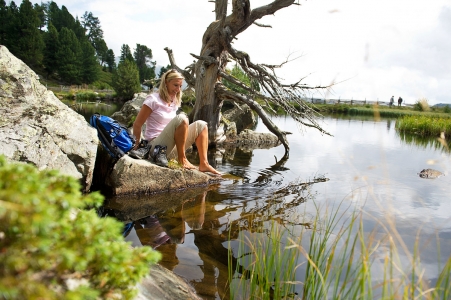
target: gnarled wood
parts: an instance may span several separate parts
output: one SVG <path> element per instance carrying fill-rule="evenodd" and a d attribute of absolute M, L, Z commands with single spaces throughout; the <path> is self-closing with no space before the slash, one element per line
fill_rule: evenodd
<path fill-rule="evenodd" d="M 196 96 L 195 106 L 190 116 L 192 120 L 204 120 L 208 122 L 209 138 L 213 144 L 218 138 L 216 134 L 220 121 L 220 114 L 222 106 L 224 100 L 248 104 L 259 116 L 270 131 L 276 135 L 284 146 L 288 157 L 289 145 L 284 132 L 275 126 L 266 113 L 264 109 L 271 110 L 271 103 L 281 107 L 300 124 L 318 129 L 321 132 L 327 134 L 316 121 L 318 114 L 304 102 L 304 90 L 308 89 L 329 88 L 321 86 L 312 87 L 303 83 L 303 78 L 291 84 L 282 83 L 276 74 L 275 69 L 290 61 L 288 60 L 278 65 L 257 64 L 252 62 L 248 54 L 233 48 L 231 44 L 238 34 L 245 31 L 250 25 L 263 26 L 255 22 L 267 15 L 271 15 L 284 8 L 297 4 L 295 0 L 275 0 L 269 4 L 251 9 L 251 0 L 231 0 L 232 13 L 227 16 L 228 0 L 210 1 L 215 3 L 215 14 L 216 20 L 207 27 L 202 39 L 202 47 L 199 55 L 192 54 L 197 60 L 193 68 L 184 71 L 176 67 L 172 52 L 167 50 L 172 65 L 184 75 L 188 84 L 194 87 Z M 258 92 L 251 88 L 246 86 L 225 72 L 227 64 L 231 59 L 236 61 L 248 76 L 259 83 L 262 92 Z M 221 78 L 225 78 L 229 81 L 239 85 L 249 92 L 248 95 L 242 95 L 227 89 L 221 82 Z M 254 100 L 256 96 L 267 103 L 263 107 Z"/>

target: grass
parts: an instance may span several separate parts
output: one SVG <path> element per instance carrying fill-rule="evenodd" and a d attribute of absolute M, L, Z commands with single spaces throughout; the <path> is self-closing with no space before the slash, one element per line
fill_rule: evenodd
<path fill-rule="evenodd" d="M 407 106 L 399 107 L 396 106 L 391 108 L 387 106 L 375 105 L 359 105 L 337 104 L 314 104 L 313 108 L 319 112 L 324 113 L 344 113 L 352 115 L 376 115 L 382 117 L 389 117 L 398 118 L 406 116 L 421 116 L 419 115 L 434 117 L 451 118 L 451 114 L 449 114 L 449 109 L 447 106 L 443 108 L 432 108 L 425 110 L 413 109 L 417 106 L 411 107 L 405 107 Z"/>
<path fill-rule="evenodd" d="M 263 229 L 263 234 L 259 233 L 250 235 L 246 235 L 243 231 L 240 235 L 243 242 L 239 243 L 237 256 L 240 263 L 237 266 L 237 270 L 233 270 L 233 264 L 229 258 L 229 281 L 232 283 L 230 291 L 230 299 L 286 299 L 295 295 L 294 287 L 295 281 L 296 262 L 298 258 L 299 252 L 294 249 L 288 249 L 283 243 L 284 238 L 289 232 L 274 221 L 271 221 L 268 228 Z M 260 238 L 261 236 L 267 234 L 268 238 Z"/>
<path fill-rule="evenodd" d="M 432 117 L 421 115 L 419 116 L 406 116 L 402 118 L 397 120 L 396 124 L 396 128 L 400 131 L 417 134 L 423 136 L 434 136 L 439 137 L 443 133 L 446 135 L 451 133 L 451 118 Z"/>
<path fill-rule="evenodd" d="M 420 240 L 420 232 L 416 237 L 413 253 L 409 252 L 408 248 L 397 231 L 393 217 L 382 220 L 375 220 L 379 227 L 371 232 L 364 231 L 363 212 L 355 210 L 350 216 L 345 217 L 345 213 L 338 213 L 340 207 L 324 210 L 318 207 L 312 230 L 304 229 L 296 236 L 284 226 L 273 221 L 259 229 L 253 228 L 258 234 L 251 235 L 246 231 L 241 231 L 237 240 L 239 245 L 235 251 L 229 250 L 236 258 L 237 262 L 234 267 L 229 257 L 230 299 L 451 299 L 451 256 L 444 265 L 440 266 L 440 253 L 438 253 L 439 269 L 437 280 L 432 284 L 424 275 L 425 270 L 420 260 L 421 248 L 426 246 Z M 305 269 L 303 282 L 298 281 L 295 275 L 300 268 Z M 296 286 L 301 287 L 302 295 L 295 294 Z M 375 270 L 379 270 L 383 274 L 375 277 Z M 304 247 L 302 241 L 307 238 L 308 246 Z M 401 258 L 408 257 L 407 262 Z"/>

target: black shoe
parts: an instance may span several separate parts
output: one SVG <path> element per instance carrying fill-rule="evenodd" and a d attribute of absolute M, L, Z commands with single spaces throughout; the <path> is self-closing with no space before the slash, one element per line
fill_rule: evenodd
<path fill-rule="evenodd" d="M 146 140 L 142 140 L 139 145 L 138 148 L 139 149 L 129 151 L 128 155 L 133 158 L 140 159 L 148 159 L 151 146 L 151 144 Z"/>
<path fill-rule="evenodd" d="M 154 149 L 152 157 L 155 164 L 160 165 L 158 166 L 166 167 L 168 166 L 168 162 L 166 154 L 167 147 L 165 146 L 156 145 Z"/>

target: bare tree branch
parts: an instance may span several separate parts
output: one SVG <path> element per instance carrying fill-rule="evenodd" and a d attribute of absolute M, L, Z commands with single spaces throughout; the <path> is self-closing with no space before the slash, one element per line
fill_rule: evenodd
<path fill-rule="evenodd" d="M 319 116 L 319 114 L 306 104 L 304 100 L 305 97 L 304 90 L 309 89 L 326 89 L 331 87 L 329 86 L 319 86 L 313 87 L 300 83 L 302 79 L 297 82 L 290 84 L 282 84 L 274 72 L 269 72 L 265 66 L 252 63 L 248 54 L 234 49 L 230 45 L 229 50 L 230 55 L 237 61 L 249 77 L 257 81 L 265 92 L 271 96 L 271 99 L 266 99 L 269 101 L 282 107 L 287 114 L 288 114 L 301 124 L 310 127 L 316 128 L 322 133 L 330 135 L 329 133 L 322 129 L 316 120 Z"/>
<path fill-rule="evenodd" d="M 215 2 L 215 6 L 216 20 L 219 20 L 220 22 L 220 27 L 223 27 L 224 25 L 227 14 L 227 12 L 228 0 L 216 0 Z"/>
<path fill-rule="evenodd" d="M 184 70 L 178 67 L 175 61 L 174 55 L 173 54 L 172 49 L 166 47 L 163 49 L 167 52 L 170 63 L 172 68 L 177 70 L 179 72 L 185 77 L 185 81 L 187 82 L 189 86 L 193 87 L 195 84 L 196 80 L 192 70 L 193 69 L 192 65 L 187 67 L 188 70 Z"/>
<path fill-rule="evenodd" d="M 261 24 L 257 22 L 253 22 L 253 24 L 260 27 L 271 28 L 273 27 L 271 25 L 267 25 Z"/>
<path fill-rule="evenodd" d="M 215 89 L 217 93 L 217 96 L 225 100 L 230 100 L 246 104 L 254 111 L 258 114 L 262 121 L 269 130 L 276 135 L 281 142 L 284 146 L 285 150 L 285 155 L 283 156 L 289 157 L 289 146 L 288 142 L 286 138 L 286 134 L 281 131 L 271 120 L 266 114 L 262 107 L 258 103 L 252 99 L 241 94 L 232 91 L 226 88 L 222 83 L 218 82 L 216 85 Z"/>

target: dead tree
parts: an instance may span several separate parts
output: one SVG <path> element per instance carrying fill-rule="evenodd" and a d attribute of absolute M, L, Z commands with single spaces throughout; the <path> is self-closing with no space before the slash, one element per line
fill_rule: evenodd
<path fill-rule="evenodd" d="M 285 132 L 281 131 L 271 120 L 267 113 L 271 111 L 271 104 L 280 106 L 301 125 L 317 128 L 320 132 L 327 134 L 316 121 L 318 114 L 304 102 L 305 90 L 311 89 L 329 88 L 325 86 L 308 86 L 302 82 L 304 78 L 290 84 L 283 83 L 281 79 L 277 76 L 275 70 L 283 66 L 288 60 L 279 65 L 260 64 L 252 62 L 248 54 L 233 47 L 232 43 L 235 37 L 252 25 L 263 27 L 271 27 L 255 22 L 267 15 L 271 15 L 283 8 L 298 4 L 296 0 L 275 0 L 270 4 L 251 9 L 251 0 L 232 0 L 232 13 L 227 16 L 228 0 L 209 0 L 215 3 L 216 20 L 208 26 L 203 36 L 200 55 L 190 54 L 198 60 L 183 70 L 176 65 L 171 49 L 166 48 L 172 66 L 184 74 L 187 83 L 195 89 L 196 101 L 190 119 L 207 121 L 210 141 L 214 142 L 219 138 L 216 133 L 220 123 L 221 109 L 224 101 L 228 100 L 236 103 L 249 105 L 257 114 L 270 131 L 276 135 L 285 148 L 285 157 L 289 152 L 289 147 Z M 225 71 L 229 61 L 234 61 L 239 64 L 248 77 L 258 82 L 260 86 L 259 92 L 252 88 L 245 85 Z M 249 92 L 245 95 L 237 93 L 224 86 L 221 81 L 222 77 Z"/>

